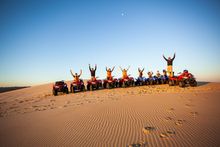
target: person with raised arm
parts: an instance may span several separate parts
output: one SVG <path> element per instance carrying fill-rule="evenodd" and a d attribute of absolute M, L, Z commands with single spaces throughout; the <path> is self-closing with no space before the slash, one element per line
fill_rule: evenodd
<path fill-rule="evenodd" d="M 95 63 L 95 68 L 92 67 L 92 69 L 89 63 L 89 68 L 91 75 L 91 80 L 94 81 L 96 80 L 95 74 L 96 74 L 97 65 Z"/>
<path fill-rule="evenodd" d="M 70 70 L 71 74 L 73 77 L 74 78 L 74 82 L 79 82 L 81 80 L 79 79 L 82 74 L 82 70 L 80 70 L 80 74 L 78 75 L 76 72 L 74 75 L 72 70 Z"/>
<path fill-rule="evenodd" d="M 139 77 L 142 78 L 143 76 L 144 67 L 142 70 L 139 68 L 138 67 Z"/>
<path fill-rule="evenodd" d="M 112 68 L 108 68 L 106 67 L 107 76 L 107 80 L 112 80 L 113 78 L 112 77 L 112 73 L 115 67 L 115 66 L 111 69 Z"/>
<path fill-rule="evenodd" d="M 168 60 L 163 54 L 163 58 L 167 61 L 167 71 L 170 77 L 173 77 L 173 61 L 175 58 L 176 54 L 175 52 L 173 58 L 169 57 L 168 56 Z"/>
<path fill-rule="evenodd" d="M 123 70 L 120 65 L 120 68 L 122 72 L 122 78 L 124 79 L 128 78 L 127 71 L 129 70 L 130 66 L 126 69 L 124 68 Z"/>

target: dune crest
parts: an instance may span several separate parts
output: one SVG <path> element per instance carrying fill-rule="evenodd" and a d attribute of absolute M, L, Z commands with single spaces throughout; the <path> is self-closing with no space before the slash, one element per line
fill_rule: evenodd
<path fill-rule="evenodd" d="M 52 84 L 46 84 L 4 93 L 0 93 L 0 144 L 4 146 L 95 146 L 153 146 L 151 147 L 163 146 L 167 147 L 174 146 L 200 147 L 207 146 L 219 146 L 220 142 L 218 139 L 220 136 L 220 115 L 219 111 L 220 83 L 208 83 L 195 87 L 179 88 L 178 86 L 170 87 L 167 85 L 145 86 L 125 88 L 109 89 L 69 94 L 62 94 L 56 97 L 52 95 Z"/>

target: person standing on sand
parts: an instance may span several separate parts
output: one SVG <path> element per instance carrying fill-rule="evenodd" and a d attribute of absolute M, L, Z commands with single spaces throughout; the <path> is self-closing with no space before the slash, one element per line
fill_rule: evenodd
<path fill-rule="evenodd" d="M 113 71 L 115 67 L 115 66 L 111 69 L 112 68 L 107 68 L 106 66 L 107 76 L 107 80 L 112 80 L 112 75 L 111 74 Z"/>
<path fill-rule="evenodd" d="M 164 54 L 163 57 L 167 62 L 167 71 L 170 77 L 173 77 L 173 61 L 175 58 L 175 52 L 173 58 L 169 57 L 167 58 L 169 59 L 165 58 Z"/>
<path fill-rule="evenodd" d="M 96 80 L 95 76 L 96 68 L 97 70 L 97 65 L 95 63 L 95 70 L 93 67 L 92 69 L 89 63 L 89 68 L 91 75 L 91 80 L 94 81 Z"/>
<path fill-rule="evenodd" d="M 78 75 L 76 72 L 75 75 L 73 74 L 72 70 L 70 70 L 72 77 L 73 75 L 74 81 L 75 82 L 79 82 L 81 80 L 79 79 L 82 73 L 82 70 L 80 70 L 80 74 Z"/>
<path fill-rule="evenodd" d="M 120 66 L 120 68 L 122 72 L 122 77 L 123 79 L 127 79 L 128 78 L 127 71 L 129 70 L 130 66 L 126 69 L 122 69 Z"/>

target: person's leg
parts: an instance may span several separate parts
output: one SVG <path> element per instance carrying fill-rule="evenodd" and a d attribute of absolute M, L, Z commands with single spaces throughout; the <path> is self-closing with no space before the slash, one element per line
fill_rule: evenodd
<path fill-rule="evenodd" d="M 170 76 L 169 64 L 167 67 L 167 73 L 170 78 L 171 74 Z"/>
<path fill-rule="evenodd" d="M 167 68 L 168 75 L 171 77 L 173 77 L 173 74 L 172 65 L 168 65 Z"/>
<path fill-rule="evenodd" d="M 171 64 L 170 67 L 171 77 L 173 77 L 173 69 Z"/>

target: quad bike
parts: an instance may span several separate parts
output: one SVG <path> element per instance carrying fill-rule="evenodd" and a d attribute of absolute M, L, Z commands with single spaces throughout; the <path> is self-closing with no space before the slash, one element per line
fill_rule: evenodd
<path fill-rule="evenodd" d="M 155 84 L 159 85 L 157 84 L 162 84 L 162 80 L 161 77 L 154 76 L 155 82 Z"/>
<path fill-rule="evenodd" d="M 57 96 L 58 94 L 58 92 L 62 92 L 68 94 L 69 93 L 67 84 L 63 81 L 59 81 L 55 82 L 55 84 L 53 86 L 53 90 L 52 91 L 54 96 Z"/>
<path fill-rule="evenodd" d="M 138 86 L 146 85 L 146 78 L 144 77 L 138 77 L 135 82 L 135 85 Z"/>
<path fill-rule="evenodd" d="M 97 76 L 94 80 L 88 80 L 87 83 L 87 90 L 93 91 L 91 90 L 97 90 L 101 88 L 102 88 L 102 81 L 101 80 L 97 80 Z"/>
<path fill-rule="evenodd" d="M 78 82 L 74 81 L 71 83 L 70 88 L 71 93 L 74 93 L 78 91 L 85 91 L 85 86 L 83 80 L 80 79 Z"/>
<path fill-rule="evenodd" d="M 168 84 L 169 80 L 169 77 L 166 75 L 162 75 L 161 78 L 161 84 Z"/>
<path fill-rule="evenodd" d="M 152 85 L 156 84 L 156 78 L 154 77 L 150 77 L 146 79 L 146 85 Z"/>
<path fill-rule="evenodd" d="M 171 86 L 175 85 L 179 85 L 180 87 L 184 87 L 188 85 L 193 87 L 197 86 L 197 82 L 195 78 L 192 74 L 187 71 L 189 70 L 184 70 L 182 74 L 181 72 L 179 76 L 174 76 L 169 78 L 169 85 Z"/>
<path fill-rule="evenodd" d="M 104 79 L 103 82 L 103 88 L 107 88 L 108 89 L 118 87 L 118 79 L 114 78 L 110 79 Z"/>
<path fill-rule="evenodd" d="M 134 79 L 135 78 L 131 77 L 128 76 L 127 78 L 123 78 L 119 79 L 119 87 L 124 87 L 122 88 L 133 86 L 135 85 Z"/>

